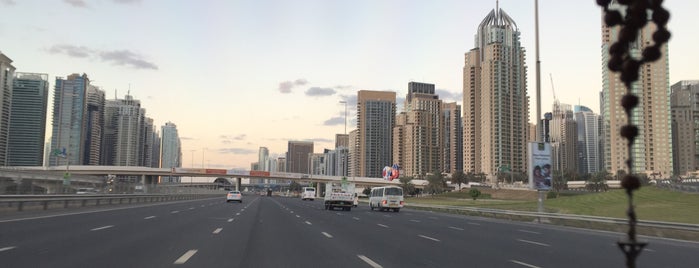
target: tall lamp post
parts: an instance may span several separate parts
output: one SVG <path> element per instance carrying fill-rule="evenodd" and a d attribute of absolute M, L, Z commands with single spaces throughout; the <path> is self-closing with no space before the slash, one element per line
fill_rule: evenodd
<path fill-rule="evenodd" d="M 194 152 L 197 150 L 190 150 L 191 152 L 191 168 L 194 168 Z M 190 187 L 193 183 L 193 175 L 191 175 L 190 178 Z"/>
<path fill-rule="evenodd" d="M 349 143 L 347 146 L 347 154 L 346 152 L 343 156 L 344 160 L 343 166 L 343 176 L 348 176 L 348 159 Z M 347 132 L 347 101 L 342 101 L 338 102 L 341 103 L 345 105 L 344 124 L 344 133 L 346 136 Z"/>

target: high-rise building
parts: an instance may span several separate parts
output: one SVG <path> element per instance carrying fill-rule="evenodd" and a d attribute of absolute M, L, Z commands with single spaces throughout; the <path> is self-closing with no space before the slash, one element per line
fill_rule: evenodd
<path fill-rule="evenodd" d="M 12 103 L 10 121 L 8 149 L 8 166 L 43 166 L 46 121 L 47 117 L 48 89 L 48 74 L 26 73 L 17 72 L 14 77 L 12 93 Z"/>
<path fill-rule="evenodd" d="M 177 128 L 175 124 L 171 122 L 167 122 L 161 129 L 162 136 L 160 149 L 161 147 L 161 163 L 160 168 L 176 168 L 181 167 L 182 163 L 181 142 L 179 137 Z M 180 177 L 173 177 L 165 176 L 161 178 L 161 182 L 180 182 Z"/>
<path fill-rule="evenodd" d="M 336 134 L 336 140 L 335 147 L 345 147 L 345 148 L 349 147 L 349 134 Z"/>
<path fill-rule="evenodd" d="M 599 116 L 593 113 L 593 111 L 587 107 L 583 106 L 574 106 L 574 117 L 577 127 L 577 140 L 578 174 L 593 174 L 598 172 L 601 170 L 599 164 L 600 163 L 599 158 Z"/>
<path fill-rule="evenodd" d="M 92 85 L 88 85 L 87 92 L 87 99 L 85 109 L 85 120 L 86 124 L 84 129 L 85 135 L 84 148 L 83 165 L 100 165 L 101 161 L 100 161 L 102 149 L 102 141 L 104 125 L 105 92 L 101 90 L 97 87 Z"/>
<path fill-rule="evenodd" d="M 484 173 L 492 181 L 498 171 L 504 169 L 514 172 L 522 172 L 526 171 L 527 137 L 529 113 L 526 79 L 525 51 L 520 42 L 520 33 L 515 22 L 502 9 L 496 8 L 485 17 L 478 27 L 478 32 L 475 37 L 475 48 L 466 53 L 463 74 L 463 122 L 464 172 Z"/>
<path fill-rule="evenodd" d="M 288 146 L 286 160 L 287 158 L 287 171 L 294 173 L 298 173 L 309 174 L 310 170 L 310 156 L 314 151 L 314 143 L 310 141 L 288 141 Z"/>
<path fill-rule="evenodd" d="M 435 93 L 435 88 L 434 84 L 412 82 L 408 83 L 408 92 L 404 105 L 404 111 L 397 115 L 393 129 L 393 162 L 385 164 L 398 163 L 404 176 L 426 178 L 428 173 L 437 172 L 444 172 L 444 116 L 442 112 L 442 102 Z"/>
<path fill-rule="evenodd" d="M 349 136 L 348 159 L 348 176 L 355 177 L 359 176 L 359 163 L 358 150 L 359 146 L 358 133 L 358 129 L 353 129 L 355 130 L 350 131 Z"/>
<path fill-rule="evenodd" d="M 107 100 L 105 107 L 105 141 L 104 146 L 105 158 L 104 165 L 127 166 L 145 166 L 145 151 L 150 148 L 146 146 L 145 142 L 146 132 L 146 124 L 145 109 L 141 107 L 140 101 L 127 94 L 124 99 Z"/>
<path fill-rule="evenodd" d="M 463 121 L 461 117 L 461 106 L 454 102 L 449 103 L 444 103 L 442 106 L 442 112 L 444 120 L 443 131 L 444 142 L 443 151 L 444 166 L 443 170 L 448 173 L 452 174 L 457 171 L 463 171 L 463 136 L 462 127 Z"/>
<path fill-rule="evenodd" d="M 284 157 L 279 157 L 276 159 L 277 165 L 276 163 L 277 169 L 274 171 L 279 172 L 286 172 L 287 170 L 286 162 L 286 158 Z"/>
<path fill-rule="evenodd" d="M 684 80 L 676 83 L 671 86 L 671 100 L 672 130 L 674 175 L 685 176 L 688 172 L 699 170 L 699 80 Z"/>
<path fill-rule="evenodd" d="M 574 119 L 574 113 L 571 105 L 566 104 L 562 104 L 556 99 L 553 106 L 552 119 L 550 122 L 550 138 L 553 170 L 560 170 L 562 174 L 569 173 L 577 173 L 577 163 L 578 159 L 577 150 L 577 143 L 578 139 L 576 123 Z"/>
<path fill-rule="evenodd" d="M 152 118 L 146 117 L 145 119 L 143 141 L 144 146 L 143 153 L 143 162 L 142 166 L 151 167 L 159 167 L 159 163 L 160 161 L 158 151 L 159 153 L 160 140 L 158 132 L 155 128 L 154 121 Z"/>
<path fill-rule="evenodd" d="M 634 82 L 628 91 L 636 95 L 641 100 L 638 107 L 634 109 L 630 122 L 640 129 L 631 150 L 634 170 L 629 173 L 661 174 L 666 177 L 671 176 L 673 167 L 672 152 L 669 77 L 668 45 L 664 43 L 661 49 L 661 56 L 657 61 L 641 64 L 638 81 Z M 603 135 L 605 166 L 608 173 L 616 174 L 620 169 L 628 173 L 626 162 L 628 158 L 627 140 L 620 135 L 620 128 L 628 123 L 627 116 L 620 104 L 622 98 L 627 92 L 626 86 L 619 78 L 621 74 L 613 72 L 608 69 L 609 49 L 613 43 L 617 41 L 620 30 L 620 26 L 608 27 L 602 18 L 602 42 L 603 102 L 601 108 Z M 654 23 L 648 23 L 640 32 L 636 41 L 630 45 L 632 57 L 639 57 L 644 48 L 654 45 L 652 36 L 657 27 Z M 625 10 L 613 0 L 609 7 L 613 10 Z"/>
<path fill-rule="evenodd" d="M 263 171 L 270 171 L 269 168 L 268 164 L 269 156 L 269 151 L 267 147 L 259 147 L 258 154 L 258 170 Z"/>
<path fill-rule="evenodd" d="M 390 166 L 393 159 L 392 154 L 392 130 L 395 124 L 396 104 L 396 93 L 388 91 L 378 91 L 358 90 L 357 117 L 357 150 L 356 154 L 357 158 L 356 164 L 359 177 L 381 177 L 383 167 Z"/>
<path fill-rule="evenodd" d="M 324 153 L 312 153 L 311 155 L 310 153 L 310 158 L 309 163 L 311 171 L 310 174 L 315 175 L 327 175 L 326 172 L 326 168 L 325 164 L 326 160 L 325 155 Z"/>
<path fill-rule="evenodd" d="M 86 74 L 79 74 L 75 73 L 70 75 L 65 79 L 61 77 L 56 77 L 53 100 L 51 151 L 49 162 L 50 166 L 71 164 L 76 165 L 82 165 L 84 162 L 85 143 L 86 139 L 87 130 L 87 92 L 90 82 Z"/>
<path fill-rule="evenodd" d="M 0 165 L 7 165 L 8 140 L 10 129 L 10 112 L 12 101 L 12 93 L 14 73 L 15 69 L 12 65 L 12 60 L 0 52 Z"/>

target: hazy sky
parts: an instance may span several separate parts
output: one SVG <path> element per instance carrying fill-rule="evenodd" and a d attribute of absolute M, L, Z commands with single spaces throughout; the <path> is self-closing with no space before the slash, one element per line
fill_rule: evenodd
<path fill-rule="evenodd" d="M 169 121 L 177 125 L 182 141 L 183 167 L 246 168 L 256 161 L 259 146 L 267 146 L 273 156 L 286 152 L 287 140 L 315 140 L 315 152 L 334 147 L 334 134 L 344 132 L 344 99 L 349 103 L 348 131 L 355 128 L 356 90 L 395 90 L 402 105 L 410 81 L 434 83 L 443 100 L 462 102 L 462 71 L 465 53 L 474 47 L 474 37 L 479 23 L 495 5 L 495 1 L 356 0 L 352 1 L 326 0 L 251 0 L 247 1 L 217 0 L 0 0 L 0 51 L 12 59 L 17 72 L 49 73 L 52 96 L 56 76 L 65 77 L 72 73 L 87 73 L 93 83 L 106 91 L 109 99 L 124 97 L 128 90 L 145 108 L 158 127 Z M 549 73 L 553 76 L 556 95 L 564 103 L 586 105 L 599 114 L 599 92 L 601 88 L 601 11 L 594 0 L 539 0 L 542 114 L 551 110 L 553 98 Z M 667 0 L 665 5 L 672 13 L 669 28 L 673 35 L 670 41 L 670 85 L 680 80 L 698 79 L 697 66 L 699 55 L 696 51 L 699 0 Z M 498 5 L 517 22 L 526 51 L 531 115 L 535 115 L 535 63 L 534 0 L 501 0 Z"/>

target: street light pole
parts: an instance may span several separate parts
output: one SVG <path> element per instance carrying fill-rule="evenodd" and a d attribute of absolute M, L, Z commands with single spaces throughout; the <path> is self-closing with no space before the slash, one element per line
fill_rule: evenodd
<path fill-rule="evenodd" d="M 194 152 L 197 150 L 190 150 L 191 152 L 191 168 L 194 168 Z M 193 176 L 194 175 L 190 176 L 190 187 L 193 183 Z"/>

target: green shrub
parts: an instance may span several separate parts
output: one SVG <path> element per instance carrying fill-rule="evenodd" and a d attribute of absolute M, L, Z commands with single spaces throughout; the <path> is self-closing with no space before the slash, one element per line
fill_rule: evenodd
<path fill-rule="evenodd" d="M 552 191 L 548 191 L 546 197 L 548 199 L 552 199 L 558 197 L 558 194 L 556 192 Z"/>
<path fill-rule="evenodd" d="M 473 188 L 469 191 L 469 195 L 474 199 L 472 200 L 476 200 L 480 195 L 481 197 L 481 193 L 480 190 Z"/>

